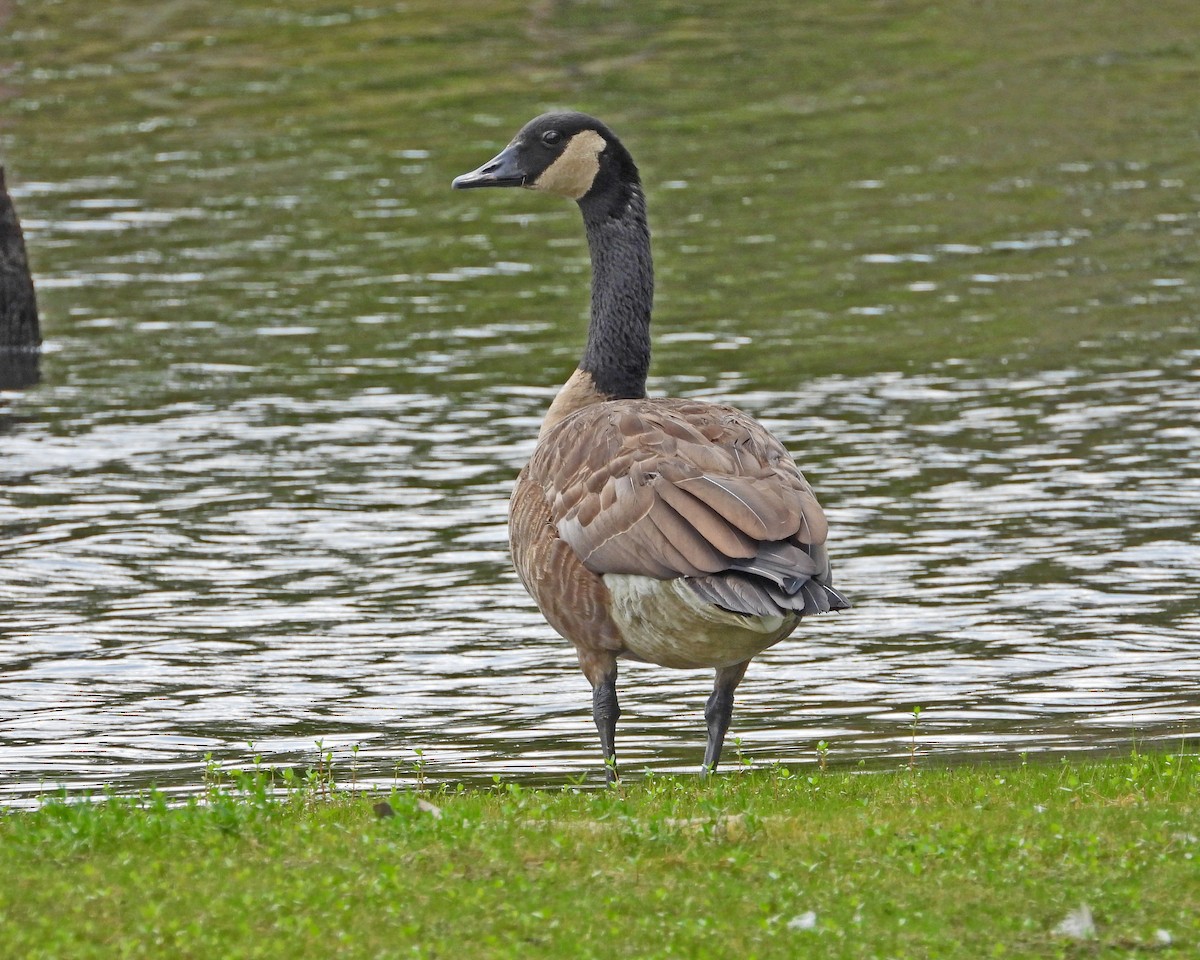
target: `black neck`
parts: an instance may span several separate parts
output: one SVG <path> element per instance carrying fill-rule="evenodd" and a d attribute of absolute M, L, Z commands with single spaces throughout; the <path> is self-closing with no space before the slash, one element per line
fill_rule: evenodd
<path fill-rule="evenodd" d="M 622 181 L 597 196 L 585 196 L 580 202 L 588 239 L 592 269 L 591 314 L 587 343 L 579 368 L 590 374 L 598 391 L 611 399 L 644 397 L 651 350 L 649 330 L 653 295 L 653 273 L 645 198 L 639 182 Z"/>
<path fill-rule="evenodd" d="M 6 187 L 3 167 L 0 167 L 0 350 L 31 350 L 40 345 L 41 340 L 35 291 L 28 263 L 23 234 L 18 216 Z"/>

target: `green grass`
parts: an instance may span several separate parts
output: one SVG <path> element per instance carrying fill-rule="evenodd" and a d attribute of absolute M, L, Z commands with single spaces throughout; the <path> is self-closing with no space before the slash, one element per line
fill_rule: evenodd
<path fill-rule="evenodd" d="M 320 777 L 302 787 L 276 788 L 261 772 L 210 785 L 205 796 L 173 807 L 160 794 L 91 804 L 50 801 L 37 810 L 0 817 L 0 940 L 5 958 L 120 957 L 964 957 L 1193 957 L 1200 941 L 1200 759 L 1190 755 L 1134 755 L 1116 760 L 880 773 L 755 771 L 723 775 L 712 781 L 655 777 L 611 791 L 535 790 L 500 783 L 493 789 L 394 793 L 385 799 L 394 815 L 380 817 L 374 808 L 381 798 L 334 790 Z M 1079 939 L 1055 931 L 1066 915 L 1085 903 L 1095 919 L 1095 934 Z"/>

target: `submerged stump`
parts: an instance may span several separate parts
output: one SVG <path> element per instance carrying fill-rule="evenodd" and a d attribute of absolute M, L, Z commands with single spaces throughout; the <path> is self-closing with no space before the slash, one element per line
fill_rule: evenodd
<path fill-rule="evenodd" d="M 17 214 L 7 189 L 3 167 L 0 165 L 0 389 L 20 389 L 38 382 L 41 337 L 35 291 L 28 263 L 23 234 Z"/>

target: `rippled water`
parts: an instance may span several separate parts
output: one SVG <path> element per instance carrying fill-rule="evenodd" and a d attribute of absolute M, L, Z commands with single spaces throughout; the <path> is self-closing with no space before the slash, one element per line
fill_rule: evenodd
<path fill-rule="evenodd" d="M 456 409 L 434 397 L 370 390 L 330 401 L 268 397 L 213 410 L 200 402 L 61 424 L 58 436 L 31 422 L 10 433 L 5 461 L 6 594 L 14 601 L 0 617 L 4 670 L 0 756 L 12 792 L 39 783 L 195 782 L 204 755 L 237 756 L 247 744 L 278 763 L 311 760 L 315 740 L 345 748 L 357 743 L 364 777 L 384 775 L 422 749 L 435 776 L 562 775 L 596 767 L 587 691 L 569 652 L 533 610 L 505 561 L 504 510 L 509 479 L 527 452 L 544 396 L 482 394 Z M 749 756 L 802 761 L 823 738 L 839 759 L 907 755 L 911 706 L 924 706 L 918 732 L 922 750 L 945 754 L 1104 746 L 1196 734 L 1200 726 L 1200 551 L 1193 525 L 1200 506 L 1200 350 L 1151 369 L 1103 376 L 1067 369 L 1021 378 L 961 378 L 942 373 L 818 379 L 799 396 L 743 393 L 738 402 L 763 416 L 812 465 L 812 478 L 830 495 L 839 581 L 858 604 L 848 615 L 819 619 L 757 661 L 742 691 L 735 726 Z M 627 766 L 675 769 L 696 765 L 706 676 L 631 665 L 626 671 L 621 745 Z"/>
<path fill-rule="evenodd" d="M 481 780 L 497 774 L 553 782 L 598 769 L 589 692 L 569 649 L 542 621 L 509 568 L 504 534 L 507 491 L 581 342 L 587 264 L 575 213 L 539 197 L 449 195 L 448 178 L 484 159 L 530 111 L 379 120 L 369 82 L 345 101 L 353 131 L 299 125 L 308 72 L 281 75 L 257 95 L 284 134 L 216 131 L 204 111 L 263 81 L 217 43 L 195 114 L 156 105 L 142 72 L 183 70 L 187 39 L 150 43 L 113 75 L 141 96 L 101 102 L 103 76 L 81 135 L 54 114 L 64 76 L 44 67 L 18 68 L 17 123 L 3 139 L 42 300 L 47 348 L 37 389 L 0 394 L 0 798 L 23 798 L 49 787 L 196 790 L 208 755 L 223 763 L 310 764 L 318 741 L 363 783 L 410 779 L 419 756 L 434 779 Z M 966 759 L 1032 750 L 1115 749 L 1200 735 L 1200 352 L 1195 335 L 1197 186 L 1158 157 L 1096 158 L 1068 138 L 1072 158 L 955 159 L 919 138 L 863 148 L 853 104 L 839 102 L 830 117 L 796 121 L 810 141 L 768 143 L 749 176 L 695 147 L 740 129 L 717 110 L 704 131 L 647 119 L 639 128 L 658 246 L 660 286 L 654 390 L 728 400 L 760 416 L 790 445 L 828 508 L 837 581 L 856 605 L 848 614 L 816 619 L 755 662 L 740 690 L 733 731 L 746 759 L 810 763 L 822 739 L 835 763 L 906 760 L 915 741 L 923 756 Z M 625 666 L 618 745 L 625 770 L 692 770 L 700 762 L 707 674 Z M 33 54 L 75 29 L 65 22 L 24 37 Z M 333 56 L 306 32 L 280 57 Z M 832 122 L 847 143 L 840 154 L 821 138 Z M 334 23 L 321 34 L 341 57 Z"/>

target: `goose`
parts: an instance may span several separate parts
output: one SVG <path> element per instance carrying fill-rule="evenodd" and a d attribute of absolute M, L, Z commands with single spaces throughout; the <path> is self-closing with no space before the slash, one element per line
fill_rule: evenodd
<path fill-rule="evenodd" d="M 581 361 L 547 409 L 530 461 L 519 473 L 509 504 L 509 540 L 515 570 L 550 626 L 575 647 L 579 665 L 593 692 L 593 712 L 609 784 L 618 779 L 615 739 L 620 710 L 617 694 L 618 660 L 634 660 L 674 668 L 715 670 L 714 684 L 704 710 L 708 734 L 701 774 L 715 772 L 730 723 L 735 691 L 753 657 L 792 634 L 805 616 L 848 608 L 848 602 L 834 589 L 826 546 L 827 521 L 814 493 L 783 444 L 751 416 L 731 407 L 698 400 L 647 397 L 653 274 L 645 194 L 630 152 L 604 123 L 580 112 L 551 112 L 529 121 L 494 159 L 452 181 L 453 189 L 524 187 L 577 201 L 585 227 L 592 269 L 590 322 Z"/>

